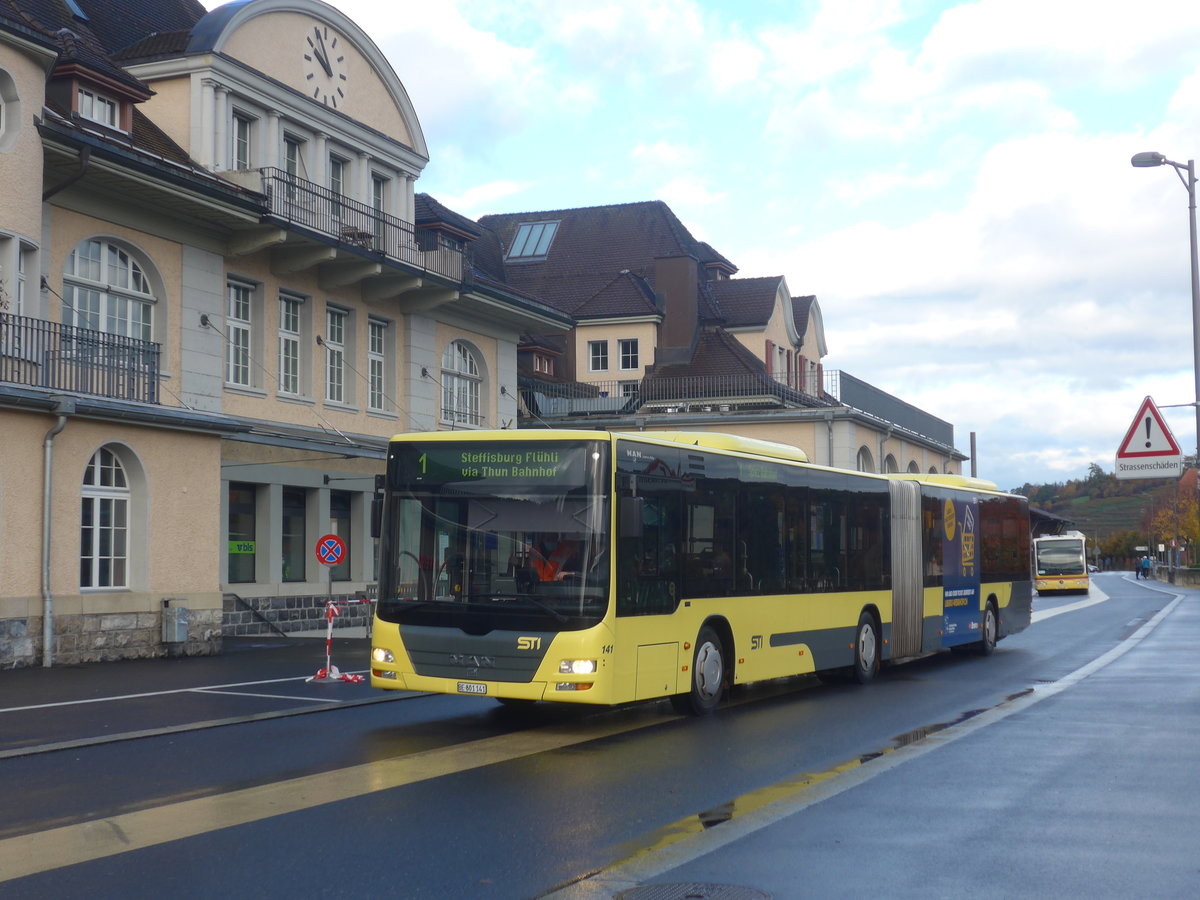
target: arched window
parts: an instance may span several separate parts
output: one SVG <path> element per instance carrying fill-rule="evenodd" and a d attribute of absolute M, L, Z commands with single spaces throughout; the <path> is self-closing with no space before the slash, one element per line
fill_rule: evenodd
<path fill-rule="evenodd" d="M 873 457 L 870 451 L 866 446 L 861 446 L 858 452 L 856 464 L 857 464 L 857 471 L 875 473 Z"/>
<path fill-rule="evenodd" d="M 91 458 L 85 472 L 82 488 L 80 572 L 81 588 L 128 588 L 129 562 L 128 558 L 130 491 L 124 467 L 112 450 L 102 446 Z"/>
<path fill-rule="evenodd" d="M 64 273 L 64 303 L 63 322 L 69 325 L 146 341 L 152 341 L 154 298 L 149 280 L 141 265 L 124 249 L 112 243 L 98 239 L 88 239 L 77 245 L 68 258 Z"/>
<path fill-rule="evenodd" d="M 481 377 L 479 367 L 473 352 L 468 345 L 460 341 L 454 341 L 447 345 L 442 358 L 442 421 L 457 424 L 480 425 L 482 420 L 480 412 Z"/>
<path fill-rule="evenodd" d="M 920 472 L 919 466 L 916 460 L 912 460 L 908 465 L 907 472 L 913 474 L 919 474 Z"/>
<path fill-rule="evenodd" d="M 884 473 L 899 473 L 899 468 L 898 463 L 894 455 L 888 454 L 884 462 Z"/>

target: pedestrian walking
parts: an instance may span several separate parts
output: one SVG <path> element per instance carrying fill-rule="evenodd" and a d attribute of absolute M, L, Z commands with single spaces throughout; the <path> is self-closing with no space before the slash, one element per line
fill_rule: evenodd
<path fill-rule="evenodd" d="M 1142 578 L 1149 580 L 1151 568 L 1151 562 L 1149 556 L 1143 556 L 1140 563 L 1141 569 L 1141 574 Z"/>

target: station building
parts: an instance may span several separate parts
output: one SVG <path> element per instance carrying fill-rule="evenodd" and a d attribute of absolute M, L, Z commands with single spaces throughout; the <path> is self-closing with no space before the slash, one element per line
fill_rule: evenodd
<path fill-rule="evenodd" d="M 0 375 L 0 563 L 0 667 L 148 655 L 216 652 L 226 630 L 321 625 L 325 599 L 369 596 L 376 565 L 369 529 L 369 500 L 389 436 L 400 431 L 492 426 L 517 420 L 517 345 L 521 333 L 565 331 L 570 317 L 532 298 L 470 274 L 463 249 L 479 228 L 414 188 L 430 157 L 418 117 L 400 80 L 369 36 L 340 12 L 315 0 L 248 0 L 207 12 L 193 0 L 5 0 L 0 5 Z M 344 539 L 348 555 L 334 568 L 316 561 L 315 542 L 329 532 Z M 186 639 L 164 645 L 164 609 L 186 609 Z"/>
<path fill-rule="evenodd" d="M 826 371 L 823 314 L 814 296 L 793 296 L 783 277 L 738 279 L 736 266 L 690 234 L 660 202 L 467 219 L 415 187 L 430 157 L 416 110 L 386 57 L 356 23 L 320 0 L 240 0 L 209 12 L 195 0 L 0 0 L 0 318 L 0 640 L 0 668 L 219 651 L 223 636 L 321 627 L 326 599 L 369 599 L 378 570 L 368 508 L 390 436 L 396 432 L 505 427 L 696 428 L 797 443 L 818 463 L 877 471 L 959 471 L 951 426 L 846 374 Z M 316 541 L 335 533 L 349 550 L 335 567 L 316 560 Z M 347 604 L 345 621 L 363 620 L 368 606 Z"/>

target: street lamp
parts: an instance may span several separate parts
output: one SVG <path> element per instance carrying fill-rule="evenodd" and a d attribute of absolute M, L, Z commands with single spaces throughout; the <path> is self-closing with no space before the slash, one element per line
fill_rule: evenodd
<path fill-rule="evenodd" d="M 1134 167 L 1153 167 L 1168 165 L 1173 167 L 1188 192 L 1189 201 L 1191 285 L 1195 404 L 1197 447 L 1197 465 L 1200 466 L 1200 271 L 1197 254 L 1196 193 L 1195 160 L 1189 160 L 1186 165 L 1167 159 L 1163 154 L 1156 152 L 1139 152 L 1130 159 Z"/>

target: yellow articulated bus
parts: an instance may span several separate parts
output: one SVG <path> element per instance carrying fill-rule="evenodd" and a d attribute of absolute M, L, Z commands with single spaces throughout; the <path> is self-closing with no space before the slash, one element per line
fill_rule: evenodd
<path fill-rule="evenodd" d="M 1040 536 L 1034 540 L 1034 586 L 1039 595 L 1054 593 L 1090 593 L 1089 576 L 1086 559 L 1086 536 L 1078 531 L 1069 531 L 1061 534 Z"/>
<path fill-rule="evenodd" d="M 391 440 L 380 500 L 380 580 L 371 659 L 371 683 L 374 688 L 485 696 L 507 703 L 555 701 L 605 705 L 669 697 L 678 710 L 702 715 L 715 708 L 730 685 L 839 669 L 866 684 L 884 663 L 956 647 L 991 653 L 999 639 L 1028 627 L 1031 612 L 1030 535 L 1026 501 L 977 479 L 932 475 L 880 476 L 809 465 L 800 450 L 780 444 L 713 433 L 617 433 L 549 430 L 400 434 Z"/>

